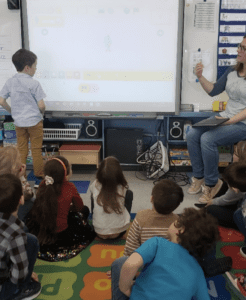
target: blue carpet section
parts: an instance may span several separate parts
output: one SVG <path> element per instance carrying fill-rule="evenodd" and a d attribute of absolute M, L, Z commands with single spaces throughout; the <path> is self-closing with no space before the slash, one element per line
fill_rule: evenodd
<path fill-rule="evenodd" d="M 90 181 L 70 181 L 75 185 L 77 189 L 80 194 L 83 193 L 87 193 L 88 188 L 90 183 Z"/>
<path fill-rule="evenodd" d="M 27 177 L 27 181 L 35 181 L 36 180 L 36 176 L 34 174 L 33 169 L 28 175 Z"/>

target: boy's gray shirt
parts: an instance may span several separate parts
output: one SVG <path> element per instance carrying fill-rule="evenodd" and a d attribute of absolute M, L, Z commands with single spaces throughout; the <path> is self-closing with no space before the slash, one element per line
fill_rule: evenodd
<path fill-rule="evenodd" d="M 231 205 L 236 203 L 240 201 L 239 200 L 243 199 L 246 193 L 243 193 L 239 191 L 238 193 L 234 192 L 233 190 L 229 188 L 225 194 L 219 197 L 213 199 L 212 204 L 214 205 L 218 205 L 222 206 Z"/>
<path fill-rule="evenodd" d="M 0 92 L 0 96 L 6 99 L 11 97 L 11 114 L 17 127 L 29 127 L 34 126 L 40 122 L 43 118 L 38 106 L 39 101 L 46 97 L 46 95 L 43 90 L 39 82 L 31 76 L 27 74 L 21 73 L 17 73 L 11 78 L 7 80 L 4 86 Z"/>

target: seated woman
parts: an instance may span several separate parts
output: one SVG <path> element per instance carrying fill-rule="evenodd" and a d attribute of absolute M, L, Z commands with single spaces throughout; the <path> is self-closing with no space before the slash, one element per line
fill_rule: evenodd
<path fill-rule="evenodd" d="M 30 232 L 37 236 L 40 244 L 40 253 L 39 258 L 42 258 L 46 260 L 58 260 L 57 253 L 67 249 L 73 249 L 76 247 L 84 248 L 80 245 L 86 246 L 94 239 L 95 235 L 91 228 L 87 223 L 87 219 L 89 215 L 89 210 L 87 206 L 84 206 L 83 201 L 73 183 L 69 182 L 67 176 L 71 175 L 71 169 L 67 159 L 61 156 L 57 156 L 48 161 L 44 167 L 44 179 L 40 184 L 37 193 L 36 200 L 28 216 L 26 224 Z M 71 207 L 76 212 L 71 212 Z"/>

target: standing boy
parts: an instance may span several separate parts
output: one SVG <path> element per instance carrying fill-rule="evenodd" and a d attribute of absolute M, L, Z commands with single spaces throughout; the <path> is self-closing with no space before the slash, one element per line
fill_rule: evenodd
<path fill-rule="evenodd" d="M 0 105 L 6 110 L 11 113 L 13 119 L 16 127 L 17 145 L 21 155 L 21 161 L 25 165 L 28 153 L 28 143 L 30 138 L 33 161 L 34 175 L 37 177 L 42 177 L 43 173 L 43 160 L 41 151 L 43 139 L 43 117 L 45 110 L 45 106 L 43 98 L 46 96 L 39 82 L 33 79 L 33 77 L 36 71 L 37 61 L 37 56 L 32 52 L 25 49 L 19 49 L 12 57 L 12 61 L 15 66 L 18 73 L 13 76 L 12 78 L 8 79 L 0 93 Z M 5 100 L 11 96 L 11 108 Z"/>
<path fill-rule="evenodd" d="M 160 237 L 154 237 L 148 240 L 143 244 L 129 257 L 123 261 L 123 256 L 120 267 L 119 262 L 112 264 L 112 300 L 138 299 L 190 300 L 194 296 L 199 300 L 210 300 L 206 283 L 203 271 L 197 260 L 201 259 L 214 245 L 219 238 L 219 233 L 216 220 L 210 215 L 203 210 L 198 211 L 193 208 L 186 208 L 177 221 L 170 225 L 168 230 L 170 241 Z M 134 282 L 134 280 L 139 268 L 144 267 L 140 274 Z"/>
<path fill-rule="evenodd" d="M 40 283 L 34 280 L 35 276 L 33 270 L 39 248 L 39 246 L 37 238 L 31 234 L 23 232 L 24 223 L 19 220 L 17 216 L 19 205 L 24 203 L 24 199 L 21 182 L 17 177 L 12 174 L 7 174 L 3 175 L 0 175 L 0 252 L 0 300 L 17 300 L 34 299 L 40 294 L 41 288 Z"/>

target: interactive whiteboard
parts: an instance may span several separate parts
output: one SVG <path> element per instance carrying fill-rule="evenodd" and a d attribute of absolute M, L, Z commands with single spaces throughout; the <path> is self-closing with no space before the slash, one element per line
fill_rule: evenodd
<path fill-rule="evenodd" d="M 38 58 L 37 72 L 35 76 L 39 81 L 47 95 L 46 102 L 47 110 L 54 111 L 124 112 L 165 113 L 173 113 L 178 111 L 180 100 L 180 82 L 182 46 L 183 10 L 182 0 L 47 0 L 23 0 L 22 5 L 22 11 L 24 47 L 34 52 Z"/>

